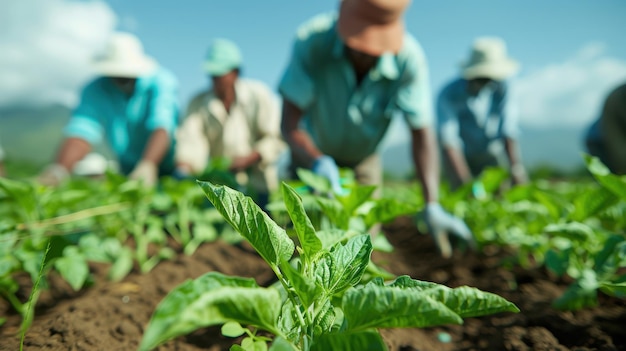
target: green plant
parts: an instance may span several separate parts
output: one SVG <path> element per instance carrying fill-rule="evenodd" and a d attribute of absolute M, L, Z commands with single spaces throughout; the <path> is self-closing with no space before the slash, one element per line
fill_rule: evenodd
<path fill-rule="evenodd" d="M 402 276 L 388 283 L 377 277 L 363 286 L 360 282 L 370 260 L 372 244 L 368 234 L 357 234 L 342 243 L 346 231 L 338 229 L 319 236 L 307 215 L 301 201 L 294 189 L 282 183 L 282 195 L 297 236 L 298 245 L 248 197 L 230 188 L 199 181 L 208 198 L 224 217 L 256 250 L 276 274 L 277 282 L 269 287 L 259 287 L 253 279 L 229 276 L 216 272 L 210 272 L 194 280 L 189 280 L 172 290 L 157 307 L 144 334 L 139 350 L 149 350 L 172 338 L 189 333 L 199 328 L 235 322 L 248 327 L 253 336 L 258 329 L 269 333 L 270 350 L 386 350 L 377 328 L 424 327 L 445 324 L 461 324 L 463 318 L 506 311 L 517 312 L 517 307 L 499 296 L 468 287 L 451 288 Z M 233 350 L 263 350 L 267 348 L 266 339 L 252 338 L 241 345 L 233 346 Z"/>

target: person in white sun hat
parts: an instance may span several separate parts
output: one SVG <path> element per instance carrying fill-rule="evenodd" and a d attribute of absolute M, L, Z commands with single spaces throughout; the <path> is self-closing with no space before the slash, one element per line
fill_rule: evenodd
<path fill-rule="evenodd" d="M 196 95 L 189 104 L 184 121 L 177 133 L 177 146 L 176 155 L 177 171 L 179 175 L 201 174 L 207 166 L 210 158 L 227 158 L 230 162 L 229 169 L 236 177 L 238 183 L 244 191 L 253 197 L 259 206 L 263 207 L 267 204 L 270 192 L 277 190 L 278 184 L 278 172 L 276 163 L 286 146 L 281 137 L 280 130 L 280 111 L 277 97 L 263 82 L 241 77 L 242 55 L 237 45 L 230 40 L 218 38 L 211 43 L 204 64 L 204 71 L 212 82 L 212 86 Z"/>
<path fill-rule="evenodd" d="M 45 169 L 38 178 L 42 183 L 54 185 L 68 177 L 79 160 L 83 159 L 92 150 L 92 146 L 106 139 L 112 151 L 116 154 L 121 172 L 134 179 L 139 179 L 149 186 L 154 185 L 160 175 L 171 174 L 174 168 L 174 133 L 178 123 L 179 106 L 178 99 L 178 83 L 173 74 L 158 65 L 154 59 L 146 55 L 140 40 L 130 33 L 117 32 L 113 34 L 102 56 L 96 57 L 94 61 L 94 67 L 99 77 L 92 81 L 83 89 L 79 105 L 75 109 L 64 131 L 65 138 L 57 154 L 56 161 Z"/>
<path fill-rule="evenodd" d="M 480 37 L 475 40 L 468 59 L 461 64 L 460 77 L 447 84 L 440 92 L 437 103 L 438 131 L 444 162 L 444 174 L 453 187 L 470 182 L 487 167 L 493 166 L 508 167 L 514 184 L 526 182 L 527 178 L 525 169 L 522 163 L 517 140 L 519 134 L 518 117 L 514 102 L 510 100 L 510 94 L 507 80 L 519 71 L 519 63 L 508 57 L 505 41 L 498 37 Z"/>
<path fill-rule="evenodd" d="M 359 183 L 382 186 L 382 169 L 378 147 L 388 128 L 394 114 L 403 115 L 412 138 L 410 145 L 416 173 L 423 189 L 426 222 L 443 256 L 450 257 L 451 251 L 448 234 L 473 243 L 472 234 L 463 221 L 445 211 L 438 202 L 439 164 L 435 134 L 432 127 L 433 115 L 428 66 L 421 45 L 405 28 L 403 16 L 411 1 L 407 0 L 344 0 L 339 3 L 339 14 L 322 14 L 313 18 L 299 28 L 295 39 L 291 58 L 280 82 L 279 90 L 283 98 L 282 133 L 290 148 L 294 168 L 303 167 L 329 179 L 335 193 L 341 195 L 344 191 L 340 183 L 338 167 L 352 168 Z"/>

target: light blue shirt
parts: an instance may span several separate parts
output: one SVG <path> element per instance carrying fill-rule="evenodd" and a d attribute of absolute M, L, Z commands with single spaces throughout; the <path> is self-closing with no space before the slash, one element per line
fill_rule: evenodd
<path fill-rule="evenodd" d="M 138 77 L 133 95 L 128 97 L 118 89 L 110 79 L 102 77 L 96 79 L 86 86 L 82 93 L 80 104 L 74 111 L 70 120 L 64 131 L 65 136 L 82 138 L 93 145 L 101 143 L 104 137 L 111 148 L 118 157 L 122 172 L 129 173 L 142 157 L 146 145 L 152 133 L 156 130 L 161 128 L 167 131 L 171 138 L 171 148 L 161 163 L 160 168 L 161 173 L 166 173 L 174 168 L 174 132 L 178 124 L 179 108 L 177 79 L 167 70 L 160 68 L 150 76 Z"/>
<path fill-rule="evenodd" d="M 443 147 L 451 147 L 464 150 L 465 156 L 469 159 L 476 159 L 504 151 L 503 142 L 505 138 L 517 139 L 519 132 L 517 113 L 514 106 L 508 99 L 507 85 L 502 82 L 492 82 L 483 88 L 476 97 L 470 96 L 467 90 L 467 79 L 456 79 L 443 88 L 438 98 L 437 109 L 439 140 Z"/>
<path fill-rule="evenodd" d="M 357 85 L 356 74 L 344 51 L 344 44 L 336 31 L 336 14 L 325 14 L 317 16 L 299 28 L 290 61 L 279 85 L 279 90 L 283 97 L 304 111 L 304 126 L 321 152 L 332 157 L 341 165 L 355 165 L 375 152 L 386 131 L 395 112 L 402 113 L 411 128 L 419 129 L 428 126 L 433 119 L 432 104 L 427 63 L 421 47 L 409 33 L 405 34 L 403 47 L 398 54 L 386 53 L 381 56 L 376 66 L 366 75 L 361 83 Z"/>

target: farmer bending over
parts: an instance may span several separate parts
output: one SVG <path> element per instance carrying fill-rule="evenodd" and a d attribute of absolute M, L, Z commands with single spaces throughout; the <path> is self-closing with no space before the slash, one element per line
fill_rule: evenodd
<path fill-rule="evenodd" d="M 209 49 L 204 68 L 212 83 L 212 87 L 196 95 L 189 104 L 184 122 L 177 133 L 177 150 L 176 154 L 177 174 L 182 175 L 198 174 L 205 170 L 210 158 L 226 158 L 230 160 L 229 171 L 235 174 L 238 183 L 243 187 L 247 186 L 249 195 L 253 195 L 259 206 L 264 207 L 268 201 L 269 193 L 277 189 L 278 175 L 276 163 L 281 153 L 287 149 L 280 135 L 280 113 L 277 98 L 268 87 L 258 81 L 241 78 L 242 55 L 235 43 L 225 39 L 215 39 Z"/>
<path fill-rule="evenodd" d="M 68 124 L 64 130 L 65 138 L 57 155 L 55 163 L 47 167 L 39 177 L 40 181 L 46 184 L 54 185 L 67 178 L 77 162 L 85 157 L 90 151 L 93 145 L 101 142 L 105 137 L 118 159 L 120 171 L 134 179 L 140 179 L 147 185 L 155 184 L 159 175 L 170 174 L 174 168 L 174 132 L 178 122 L 178 84 L 176 79 L 170 72 L 160 67 L 152 58 L 145 55 L 140 41 L 129 33 L 116 33 L 112 37 L 103 55 L 95 60 L 95 68 L 101 77 L 90 82 L 83 90 L 80 103 L 74 111 Z"/>
<path fill-rule="evenodd" d="M 341 193 L 338 166 L 354 169 L 357 180 L 363 184 L 382 185 L 382 166 L 377 149 L 395 112 L 402 113 L 411 130 L 413 159 L 426 204 L 425 216 L 429 229 L 444 256 L 450 256 L 448 232 L 466 240 L 473 240 L 470 231 L 462 221 L 444 211 L 438 202 L 439 169 L 436 139 L 431 127 L 433 115 L 427 63 L 419 43 L 405 30 L 402 15 L 409 4 L 409 0 L 342 0 L 338 14 L 319 15 L 299 28 L 290 61 L 281 80 L 279 90 L 283 97 L 282 132 L 291 150 L 293 168 L 304 167 L 329 179 L 335 193 Z"/>
<path fill-rule="evenodd" d="M 476 177 L 486 168 L 492 166 L 508 167 L 513 183 L 517 184 L 527 182 L 527 176 L 519 154 L 517 139 L 519 132 L 517 113 L 511 100 L 506 80 L 518 71 L 518 63 L 507 57 L 505 42 L 498 38 L 483 37 L 475 41 L 468 60 L 462 64 L 461 77 L 454 80 L 445 86 L 440 93 L 437 106 L 439 138 L 443 152 L 444 164 L 444 173 L 453 187 L 469 182 Z"/>

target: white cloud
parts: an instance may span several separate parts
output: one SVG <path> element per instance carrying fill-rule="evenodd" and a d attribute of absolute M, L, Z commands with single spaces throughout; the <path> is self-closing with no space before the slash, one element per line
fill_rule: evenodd
<path fill-rule="evenodd" d="M 527 73 L 515 81 L 513 85 L 513 99 L 519 104 L 521 124 L 528 127 L 556 127 L 560 126 L 575 127 L 585 126 L 597 117 L 604 99 L 610 90 L 626 80 L 626 61 L 606 55 L 605 44 L 595 42 L 583 46 L 575 56 L 563 62 L 553 63 Z"/>
<path fill-rule="evenodd" d="M 70 106 L 76 103 L 78 90 L 92 75 L 89 65 L 90 58 L 102 48 L 109 34 L 113 31 L 116 20 L 115 15 L 106 3 L 99 1 L 40 0 L 6 1 L 0 14 L 0 76 L 0 107 L 61 103 Z"/>

